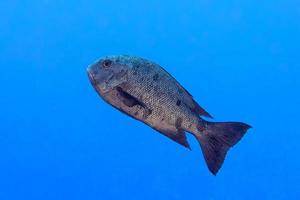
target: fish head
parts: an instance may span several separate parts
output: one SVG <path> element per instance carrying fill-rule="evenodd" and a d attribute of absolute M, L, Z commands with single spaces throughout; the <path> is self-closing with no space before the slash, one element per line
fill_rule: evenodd
<path fill-rule="evenodd" d="M 94 87 L 100 94 L 104 94 L 110 91 L 128 80 L 128 74 L 129 72 L 132 68 L 132 64 L 129 59 L 125 59 L 127 58 L 123 56 L 108 56 L 101 58 L 93 64 L 90 65 L 87 70 L 89 78 L 91 82 Z"/>

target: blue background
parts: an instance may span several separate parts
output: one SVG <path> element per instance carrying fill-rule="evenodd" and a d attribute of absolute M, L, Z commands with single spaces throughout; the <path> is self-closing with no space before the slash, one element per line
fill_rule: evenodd
<path fill-rule="evenodd" d="M 299 121 L 300 63 L 300 3 L 296 0 L 247 0 L 243 1 L 231 0 L 226 1 L 190 0 L 185 1 L 161 0 L 144 1 L 136 0 L 85 1 L 15 0 L 1 0 L 0 5 L 0 92 L 0 122 L 1 126 L 0 143 L 0 199 L 136 199 L 273 199 L 300 199 L 300 193 Z M 254 127 L 230 153 L 217 177 L 210 174 L 204 162 L 200 148 L 194 138 L 188 137 L 194 151 L 188 151 L 150 128 L 118 112 L 103 102 L 94 91 L 87 78 L 86 67 L 102 55 L 131 54 L 150 59 L 162 65 L 182 83 L 193 95 L 197 101 L 219 121 L 235 120 L 249 123 Z"/>

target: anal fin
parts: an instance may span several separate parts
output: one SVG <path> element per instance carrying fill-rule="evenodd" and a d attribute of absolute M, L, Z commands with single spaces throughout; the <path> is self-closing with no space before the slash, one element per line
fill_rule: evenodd
<path fill-rule="evenodd" d="M 175 129 L 160 128 L 152 127 L 156 130 L 162 134 L 166 136 L 172 140 L 185 147 L 189 149 L 191 149 L 186 137 L 186 133 L 182 130 Z"/>

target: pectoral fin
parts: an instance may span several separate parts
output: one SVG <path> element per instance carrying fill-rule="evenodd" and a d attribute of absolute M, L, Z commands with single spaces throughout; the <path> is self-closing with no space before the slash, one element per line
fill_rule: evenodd
<path fill-rule="evenodd" d="M 125 91 L 120 87 L 117 87 L 116 89 L 119 95 L 118 95 L 119 97 L 126 106 L 131 107 L 138 105 L 142 106 L 143 108 L 144 106 L 144 104 L 136 98 Z"/>
<path fill-rule="evenodd" d="M 141 109 L 143 114 L 142 113 L 142 118 L 145 119 L 150 115 L 152 114 L 152 110 L 147 107 L 144 103 L 135 97 L 125 91 L 120 87 L 117 87 L 116 90 L 118 94 L 117 95 L 117 96 L 122 103 L 129 108 L 131 108 L 128 110 L 133 110 L 133 106 L 134 107 L 137 106 L 139 110 L 140 109 Z M 129 114 L 134 115 L 134 113 L 136 113 L 136 109 L 134 109 L 135 111 L 132 113 Z"/>

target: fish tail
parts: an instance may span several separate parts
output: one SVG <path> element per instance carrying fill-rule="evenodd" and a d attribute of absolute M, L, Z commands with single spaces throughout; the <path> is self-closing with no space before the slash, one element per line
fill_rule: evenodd
<path fill-rule="evenodd" d="M 244 123 L 236 122 L 211 122 L 201 121 L 198 126 L 199 133 L 194 134 L 200 144 L 208 167 L 211 172 L 216 175 L 223 163 L 225 159 L 227 153 L 230 148 L 237 144 L 251 126 Z"/>

